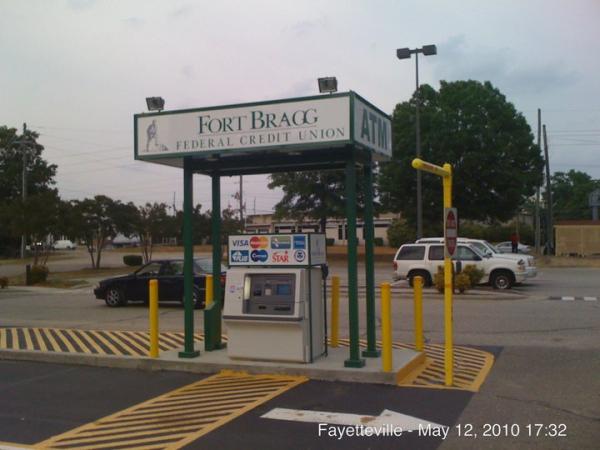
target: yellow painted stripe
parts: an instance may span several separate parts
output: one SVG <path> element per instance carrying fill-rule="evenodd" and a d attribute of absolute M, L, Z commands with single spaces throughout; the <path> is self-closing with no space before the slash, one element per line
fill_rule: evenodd
<path fill-rule="evenodd" d="M 25 342 L 25 349 L 30 350 L 37 350 L 34 345 L 30 334 L 30 329 L 26 328 L 22 328 L 21 330 L 22 330 L 24 336 Z"/>
<path fill-rule="evenodd" d="M 6 329 L 0 329 L 0 348 L 6 348 L 7 344 L 6 333 Z"/>
<path fill-rule="evenodd" d="M 76 349 L 74 347 L 70 342 L 67 337 L 66 333 L 61 329 L 54 329 L 53 331 L 57 334 L 60 340 L 67 348 L 69 352 L 77 353 Z"/>
<path fill-rule="evenodd" d="M 13 329 L 10 330 L 11 334 L 12 342 L 11 348 L 16 350 L 20 349 L 20 342 L 19 342 L 17 330 L 13 328 Z"/>
<path fill-rule="evenodd" d="M 79 346 L 83 353 L 89 354 L 92 353 L 91 349 L 86 345 L 84 343 L 74 331 L 70 329 L 65 329 L 67 330 L 63 330 L 67 335 L 71 337 L 74 342 Z"/>
<path fill-rule="evenodd" d="M 101 334 L 97 331 L 88 331 L 87 333 L 93 338 L 99 340 L 103 345 L 109 349 L 109 351 L 116 355 L 120 355 L 122 352 L 117 349 L 112 343 Z M 108 352 L 104 351 L 102 352 L 105 354 Z"/>
<path fill-rule="evenodd" d="M 47 345 L 43 339 L 42 334 L 39 328 L 35 328 L 32 330 L 36 338 L 38 343 L 38 348 L 36 349 L 43 351 L 48 351 Z"/>
<path fill-rule="evenodd" d="M 224 372 L 175 390 L 92 423 L 84 425 L 66 433 L 49 439 L 37 445 L 36 448 L 102 449 L 109 448 L 179 449 L 209 432 L 257 406 L 306 381 L 305 377 L 236 374 Z M 187 392 L 206 383 L 213 387 L 217 387 L 216 381 L 222 379 L 231 388 L 230 397 L 223 398 L 218 403 L 207 401 L 210 393 L 197 399 L 196 403 L 181 405 L 164 403 L 167 399 L 174 399 L 176 404 L 183 399 L 174 396 Z M 253 395 L 247 394 L 250 398 L 234 398 L 244 394 L 237 391 L 231 383 L 237 377 L 238 385 L 244 385 L 255 380 L 270 382 L 264 386 L 265 391 L 257 392 Z"/>
<path fill-rule="evenodd" d="M 58 352 L 62 351 L 58 343 L 50 332 L 50 330 L 46 328 L 42 328 L 41 331 L 48 340 L 50 343 L 50 351 Z"/>
<path fill-rule="evenodd" d="M 129 354 L 146 356 L 148 351 L 148 350 L 144 348 L 135 342 L 131 340 L 129 336 L 120 331 L 113 331 L 109 333 L 115 342 L 116 341 L 124 348 L 129 350 Z"/>
<path fill-rule="evenodd" d="M 77 332 L 81 335 L 81 339 L 87 347 L 92 349 L 96 351 L 96 353 L 101 354 L 106 354 L 106 352 L 96 341 L 91 333 L 84 330 L 77 330 Z"/>

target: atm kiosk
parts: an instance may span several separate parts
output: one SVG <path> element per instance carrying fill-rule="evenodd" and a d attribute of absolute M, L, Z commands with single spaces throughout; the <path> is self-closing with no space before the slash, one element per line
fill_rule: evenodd
<path fill-rule="evenodd" d="M 229 268 L 226 279 L 223 319 L 227 328 L 228 342 L 227 349 L 229 358 L 310 363 L 326 353 L 326 316 L 324 290 L 326 272 L 326 257 L 325 234 L 306 234 L 240 235 L 230 236 L 228 250 Z"/>

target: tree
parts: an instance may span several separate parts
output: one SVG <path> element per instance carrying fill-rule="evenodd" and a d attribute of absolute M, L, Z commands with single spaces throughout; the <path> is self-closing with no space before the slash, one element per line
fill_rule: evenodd
<path fill-rule="evenodd" d="M 488 222 L 508 220 L 514 216 L 523 202 L 541 182 L 543 161 L 540 150 L 534 143 L 530 128 L 525 119 L 490 82 L 471 81 L 442 82 L 438 92 L 428 85 L 420 86 L 422 159 L 440 165 L 447 162 L 453 166 L 453 200 L 462 218 Z M 411 100 L 397 105 L 393 115 L 393 162 L 383 164 L 379 181 L 380 197 L 383 208 L 391 211 L 400 212 L 411 223 L 416 223 L 416 171 L 410 164 L 415 155 L 414 147 L 415 125 L 415 96 Z M 442 222 L 442 184 L 439 177 L 425 173 L 422 177 L 423 211 L 424 224 Z"/>
<path fill-rule="evenodd" d="M 554 215 L 556 220 L 567 219 L 591 219 L 591 210 L 589 206 L 588 199 L 589 194 L 593 191 L 600 188 L 600 180 L 594 180 L 586 173 L 574 170 L 567 172 L 555 172 L 551 177 L 551 185 Z"/>
<path fill-rule="evenodd" d="M 166 203 L 155 203 L 152 204 L 148 203 L 138 208 L 138 217 L 134 224 L 135 232 L 140 237 L 140 246 L 142 251 L 142 255 L 145 263 L 149 262 L 152 258 L 153 246 L 157 239 L 167 234 L 169 222 Z"/>
<path fill-rule="evenodd" d="M 275 206 L 275 217 L 279 219 L 284 218 L 290 218 L 300 222 L 307 218 L 319 221 L 321 232 L 325 232 L 327 218 L 345 217 L 346 200 L 345 191 L 345 175 L 343 170 L 328 170 L 326 171 L 308 171 L 270 174 L 271 182 L 267 185 L 271 190 L 279 186 L 284 192 L 284 196 Z M 357 170 L 357 199 L 359 214 L 364 210 L 364 196 L 362 187 L 364 178 L 360 170 Z"/>
<path fill-rule="evenodd" d="M 0 126 L 0 214 L 4 217 L 10 217 L 9 210 L 19 209 L 19 202 L 21 202 L 21 212 L 27 206 L 22 204 L 22 182 L 24 155 L 26 160 L 27 178 L 27 191 L 28 197 L 34 197 L 39 194 L 54 192 L 56 165 L 49 164 L 41 157 L 44 147 L 35 141 L 40 135 L 29 130 L 23 135 L 18 135 L 16 129 Z M 18 235 L 28 234 L 27 230 L 17 230 L 8 226 L 4 219 L 3 224 L 0 228 L 0 254 L 14 255 L 18 246 Z M 40 210 L 29 208 L 29 219 L 37 221 Z M 49 220 L 50 216 L 42 216 Z M 22 220 L 20 224 L 25 224 Z"/>
<path fill-rule="evenodd" d="M 137 219 L 137 208 L 132 203 L 124 204 L 119 201 L 115 201 L 105 195 L 98 195 L 91 199 L 73 202 L 73 209 L 71 228 L 77 231 L 77 237 L 84 241 L 92 263 L 92 267 L 96 269 L 100 268 L 102 250 L 109 238 L 114 238 L 119 231 L 128 237 L 134 233 L 134 225 Z"/>

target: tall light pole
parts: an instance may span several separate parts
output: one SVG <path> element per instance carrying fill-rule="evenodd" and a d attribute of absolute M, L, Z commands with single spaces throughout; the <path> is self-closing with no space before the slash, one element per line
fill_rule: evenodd
<path fill-rule="evenodd" d="M 437 51 L 436 45 L 425 45 L 421 48 L 412 49 L 406 48 L 397 49 L 397 55 L 398 59 L 410 59 L 412 54 L 415 54 L 416 70 L 416 90 L 415 94 L 416 100 L 416 116 L 415 120 L 416 124 L 416 157 L 421 158 L 420 122 L 420 106 L 419 81 L 418 54 L 421 53 L 425 56 L 436 55 Z M 421 172 L 417 170 L 417 239 L 422 238 L 423 236 L 422 209 L 422 179 Z"/>

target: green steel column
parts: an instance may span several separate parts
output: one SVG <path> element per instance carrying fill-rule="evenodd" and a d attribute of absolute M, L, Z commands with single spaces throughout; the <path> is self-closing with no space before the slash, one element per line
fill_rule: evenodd
<path fill-rule="evenodd" d="M 211 229 L 212 243 L 213 279 L 213 286 L 214 300 L 211 306 L 205 309 L 204 316 L 205 350 L 210 351 L 217 350 L 225 347 L 221 340 L 222 291 L 220 279 L 221 255 L 221 217 L 220 194 L 220 174 L 217 172 L 212 174 L 212 225 Z"/>
<path fill-rule="evenodd" d="M 369 163 L 364 166 L 364 194 L 365 202 L 364 219 L 365 241 L 366 301 L 366 318 L 367 340 L 367 349 L 362 352 L 362 356 L 367 357 L 380 357 L 380 352 L 376 347 L 376 329 L 375 306 L 374 267 L 374 239 L 373 210 L 373 176 L 372 172 L 373 168 L 371 155 Z"/>
<path fill-rule="evenodd" d="M 193 238 L 192 221 L 193 199 L 193 177 L 192 162 L 191 158 L 187 157 L 184 160 L 183 185 L 183 234 L 184 256 L 184 351 L 179 353 L 179 357 L 184 358 L 191 358 L 199 356 L 199 351 L 194 351 L 194 315 L 193 294 L 194 284 L 193 261 Z"/>
<path fill-rule="evenodd" d="M 349 359 L 345 360 L 344 366 L 357 368 L 365 366 L 365 360 L 360 358 L 359 341 L 359 323 L 357 273 L 357 252 L 356 229 L 356 170 L 354 156 L 353 152 L 346 164 L 346 203 L 348 231 L 347 237 L 348 269 L 348 290 L 349 312 L 350 354 Z"/>

